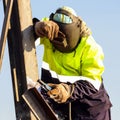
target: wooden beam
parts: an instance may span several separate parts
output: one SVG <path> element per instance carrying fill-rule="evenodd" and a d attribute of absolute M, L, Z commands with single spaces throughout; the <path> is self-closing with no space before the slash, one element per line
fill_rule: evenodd
<path fill-rule="evenodd" d="M 3 57 L 4 53 L 5 45 L 6 45 L 6 41 L 8 30 L 10 23 L 11 11 L 12 13 L 13 0 L 9 0 L 7 3 L 6 10 L 5 11 L 5 15 L 4 19 L 3 24 L 1 35 L 0 42 L 0 69 L 1 71 Z"/>
<path fill-rule="evenodd" d="M 37 81 L 38 79 L 38 67 L 36 53 L 35 45 L 34 40 L 33 34 L 32 21 L 32 16 L 30 4 L 30 0 L 17 0 L 18 2 L 18 8 L 20 21 L 20 25 L 22 38 L 22 42 L 23 52 L 24 60 L 25 64 L 26 76 L 29 76 L 32 80 Z"/>
<path fill-rule="evenodd" d="M 13 7 L 10 21 L 10 25 L 11 27 L 8 32 L 8 44 L 10 63 L 11 69 L 11 73 L 13 86 L 14 98 L 15 104 L 16 120 L 36 120 L 35 116 L 30 112 L 30 110 L 24 101 L 22 97 L 22 95 L 27 89 L 27 83 L 26 78 L 27 76 L 31 78 L 32 80 L 37 81 L 38 79 L 38 67 L 37 62 L 36 51 L 34 41 L 32 26 L 32 17 L 30 4 L 30 0 L 14 0 L 13 3 Z M 5 0 L 4 1 L 4 7 L 5 5 Z"/>

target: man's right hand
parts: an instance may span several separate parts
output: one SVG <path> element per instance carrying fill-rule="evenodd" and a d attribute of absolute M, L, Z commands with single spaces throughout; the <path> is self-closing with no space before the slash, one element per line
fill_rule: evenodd
<path fill-rule="evenodd" d="M 37 36 L 42 37 L 46 37 L 51 40 L 52 40 L 57 37 L 58 37 L 59 26 L 54 22 L 52 21 L 43 21 L 45 22 L 38 21 L 40 22 L 36 22 L 35 27 L 35 32 Z"/>

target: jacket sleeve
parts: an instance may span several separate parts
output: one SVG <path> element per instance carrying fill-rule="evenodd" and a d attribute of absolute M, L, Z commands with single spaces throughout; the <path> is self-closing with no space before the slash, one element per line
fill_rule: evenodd
<path fill-rule="evenodd" d="M 109 97 L 104 87 L 103 82 L 101 85 L 99 90 L 96 90 L 92 84 L 86 81 L 80 81 L 82 80 L 75 82 L 75 87 L 74 92 L 70 98 L 67 102 L 72 102 L 73 104 L 77 103 L 75 104 L 78 105 L 79 107 L 79 105 L 84 108 L 92 115 L 97 115 L 99 112 L 110 109 L 110 108 L 112 105 L 110 101 Z M 78 103 L 80 104 L 77 104 Z"/>
<path fill-rule="evenodd" d="M 104 54 L 102 49 L 101 46 L 96 43 L 93 38 L 89 38 L 86 43 L 85 47 L 84 48 L 83 54 L 80 63 L 81 61 L 81 75 L 92 79 L 95 80 L 102 81 L 101 77 L 104 71 L 104 66 L 103 62 L 104 58 Z"/>
<path fill-rule="evenodd" d="M 84 98 L 89 96 L 98 92 L 95 88 L 91 83 L 84 80 L 80 80 L 74 83 L 74 90 L 70 98 L 70 101 L 72 101 L 84 99 Z"/>
<path fill-rule="evenodd" d="M 94 40 L 94 39 L 92 40 L 88 40 L 84 48 L 83 54 L 80 63 L 81 61 L 81 74 L 83 77 L 83 79 L 81 79 L 75 82 L 74 85 L 75 87 L 73 93 L 71 97 L 73 100 L 80 99 L 84 99 L 82 98 L 87 97 L 93 94 L 94 94 L 99 91 L 102 81 L 102 75 L 104 71 L 104 67 L 103 63 L 104 55 L 102 49 Z"/>

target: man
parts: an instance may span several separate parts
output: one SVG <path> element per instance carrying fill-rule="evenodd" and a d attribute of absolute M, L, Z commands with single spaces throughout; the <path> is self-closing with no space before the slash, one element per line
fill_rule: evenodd
<path fill-rule="evenodd" d="M 49 18 L 45 18 L 41 21 L 34 22 L 34 31 L 36 38 L 40 36 L 40 41 L 44 46 L 44 53 L 42 67 L 42 74 L 41 79 L 49 85 L 53 89 L 46 92 L 42 89 L 41 92 L 55 112 L 60 120 L 70 120 L 68 119 L 77 120 L 110 120 L 110 110 L 111 104 L 108 96 L 104 87 L 103 82 L 102 75 L 104 71 L 104 67 L 103 63 L 104 55 L 101 47 L 96 42 L 92 36 L 90 31 L 86 24 L 81 18 L 77 16 L 76 12 L 72 8 L 65 6 L 57 9 L 56 12 L 51 14 Z"/>

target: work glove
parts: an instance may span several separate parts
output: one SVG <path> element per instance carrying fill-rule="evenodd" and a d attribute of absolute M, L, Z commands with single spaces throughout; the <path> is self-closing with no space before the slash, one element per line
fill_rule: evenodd
<path fill-rule="evenodd" d="M 53 84 L 49 83 L 51 84 L 47 84 L 53 89 L 47 92 L 47 93 L 50 97 L 51 98 L 58 103 L 65 103 L 72 94 L 74 89 L 74 86 L 73 85 L 69 85 L 64 83 L 58 84 Z"/>
<path fill-rule="evenodd" d="M 51 21 L 43 21 L 45 22 L 40 21 L 38 22 L 36 22 L 35 27 L 35 32 L 37 36 L 42 37 L 46 37 L 51 40 L 52 40 L 58 36 L 59 27 L 55 22 Z"/>

